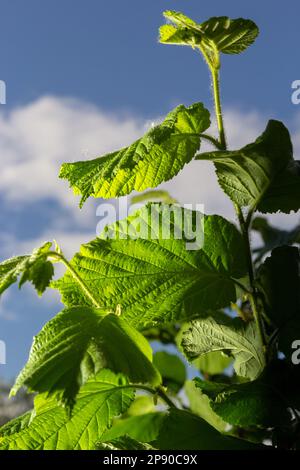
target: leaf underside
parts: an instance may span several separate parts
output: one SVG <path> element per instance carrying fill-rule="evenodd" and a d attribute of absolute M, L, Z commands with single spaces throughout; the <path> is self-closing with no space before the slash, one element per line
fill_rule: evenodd
<path fill-rule="evenodd" d="M 259 376 L 265 366 L 265 361 L 263 349 L 257 334 L 255 323 L 252 321 L 246 324 L 239 318 L 233 319 L 217 312 L 209 317 L 193 321 L 190 328 L 183 333 L 182 346 L 186 356 L 190 359 L 194 359 L 204 354 L 217 351 L 222 351 L 234 357 L 234 367 L 238 376 L 252 380 Z"/>

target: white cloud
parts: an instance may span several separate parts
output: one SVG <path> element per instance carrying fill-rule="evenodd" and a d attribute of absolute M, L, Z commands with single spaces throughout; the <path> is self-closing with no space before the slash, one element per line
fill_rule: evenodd
<path fill-rule="evenodd" d="M 78 203 L 79 199 L 74 197 L 66 182 L 58 179 L 60 165 L 65 161 L 74 161 L 94 157 L 121 147 L 130 143 L 144 132 L 144 124 L 140 120 L 129 117 L 123 119 L 76 100 L 50 97 L 41 98 L 34 102 L 0 115 L 0 151 L 2 156 L 0 182 L 0 190 L 7 202 L 24 205 L 29 202 L 49 198 L 56 201 L 69 210 L 79 219 L 83 221 L 91 218 L 93 210 L 92 204 L 87 204 L 82 212 L 78 211 Z"/>

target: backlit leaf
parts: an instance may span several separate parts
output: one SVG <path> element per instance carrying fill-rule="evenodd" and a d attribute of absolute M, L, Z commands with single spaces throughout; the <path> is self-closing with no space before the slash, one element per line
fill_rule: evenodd
<path fill-rule="evenodd" d="M 127 382 L 122 376 L 114 374 L 107 370 L 103 370 L 91 378 L 81 389 L 71 415 L 66 408 L 59 406 L 55 399 L 47 399 L 42 395 L 37 396 L 35 402 L 36 415 L 28 427 L 8 436 L 2 435 L 0 430 L 0 450 L 87 450 L 94 449 L 99 438 L 111 424 L 114 417 L 126 411 L 133 399 L 134 395 L 133 389 L 128 386 Z"/>
<path fill-rule="evenodd" d="M 135 326 L 141 328 L 164 322 L 171 322 L 201 314 L 207 310 L 226 306 L 236 299 L 236 292 L 234 280 L 243 277 L 247 271 L 242 237 L 235 226 L 218 216 L 210 216 L 202 217 L 201 213 L 182 209 L 178 206 L 153 204 L 142 208 L 129 218 L 108 227 L 100 237 L 81 247 L 80 253 L 76 254 L 71 264 L 88 286 L 94 296 L 103 306 L 115 308 L 118 303 L 122 306 L 122 316 Z M 52 284 L 61 291 L 63 303 L 69 306 L 90 305 L 90 300 L 86 298 L 72 276 L 67 272 L 62 279 Z M 202 247 L 202 224 L 204 228 L 204 242 Z M 196 232 L 198 241 L 193 242 Z"/>
<path fill-rule="evenodd" d="M 204 108 L 202 103 L 197 103 L 187 108 L 181 105 L 171 112 L 162 123 L 152 128 L 141 138 L 128 147 L 93 160 L 63 164 L 60 173 L 60 177 L 68 180 L 75 193 L 82 196 L 80 206 L 91 196 L 106 198 L 117 197 L 129 194 L 133 191 L 143 191 L 149 188 L 157 187 L 160 183 L 169 180 L 179 172 L 195 155 L 200 146 L 200 133 L 206 130 L 210 125 L 209 112 Z"/>
<path fill-rule="evenodd" d="M 103 368 L 109 368 L 114 371 L 126 374 L 132 382 L 159 384 L 161 380 L 159 373 L 152 364 L 152 351 L 147 340 L 123 319 L 99 309 L 84 307 L 77 307 L 63 310 L 45 325 L 39 334 L 35 337 L 28 362 L 18 377 L 12 391 L 14 395 L 24 384 L 32 391 L 45 392 L 56 395 L 61 399 L 69 403 L 74 399 L 81 384 L 85 383 L 90 376 Z"/>
<path fill-rule="evenodd" d="M 203 54 L 209 65 L 214 68 L 218 68 L 220 61 L 219 56 L 220 52 L 227 54 L 236 54 L 240 53 L 250 46 L 255 40 L 259 31 L 254 22 L 250 20 L 241 18 L 233 19 L 224 16 L 210 18 L 209 20 L 199 24 L 189 18 L 181 13 L 173 11 L 167 11 L 163 14 L 171 24 L 163 25 L 160 29 L 160 42 L 167 44 L 187 45 L 193 48 L 198 48 Z"/>
<path fill-rule="evenodd" d="M 234 367 L 237 374 L 239 376 L 252 380 L 259 376 L 265 367 L 265 361 L 263 348 L 256 330 L 256 324 L 252 321 L 246 324 L 239 318 L 232 319 L 224 314 L 216 313 L 206 318 L 196 320 L 192 322 L 190 329 L 183 333 L 182 346 L 186 355 L 190 359 L 194 359 L 204 354 L 216 351 L 222 351 L 234 358 Z"/>

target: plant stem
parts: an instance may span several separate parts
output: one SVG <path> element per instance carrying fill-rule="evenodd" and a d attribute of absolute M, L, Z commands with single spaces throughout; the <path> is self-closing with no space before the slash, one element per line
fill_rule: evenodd
<path fill-rule="evenodd" d="M 246 221 L 246 225 L 249 230 L 251 224 L 254 211 L 254 208 L 250 208 L 247 215 Z"/>
<path fill-rule="evenodd" d="M 258 311 L 257 306 L 255 295 L 255 293 L 252 293 L 249 297 L 250 302 L 253 314 L 253 315 L 257 328 L 260 339 L 263 346 L 264 352 L 266 352 L 266 340 L 263 326 L 261 318 Z"/>
<path fill-rule="evenodd" d="M 245 250 L 248 268 L 249 278 L 251 288 L 254 290 L 253 285 L 254 287 L 254 273 L 250 243 L 249 232 L 249 228 L 244 220 L 244 216 L 242 220 L 240 219 L 239 215 L 238 215 L 242 233 L 243 239 L 244 240 Z"/>
<path fill-rule="evenodd" d="M 100 305 L 95 297 L 86 284 L 66 258 L 62 255 L 64 254 L 53 251 L 54 252 L 49 252 L 49 256 L 53 258 L 53 257 L 64 264 L 69 271 L 72 276 L 76 281 L 81 288 L 84 293 L 92 302 L 94 306 L 98 308 L 104 307 Z"/>
<path fill-rule="evenodd" d="M 243 213 L 240 207 L 235 203 L 234 204 L 234 208 L 237 215 L 238 220 L 241 228 L 245 226 L 245 221 Z"/>
<path fill-rule="evenodd" d="M 248 267 L 249 280 L 251 289 L 249 294 L 249 298 L 254 317 L 257 327 L 258 333 L 264 349 L 266 350 L 266 341 L 263 323 L 257 307 L 257 299 L 254 281 L 254 273 L 249 233 L 249 228 L 251 223 L 253 212 L 254 211 L 250 210 L 246 219 L 246 221 L 240 207 L 236 203 L 234 206 L 238 219 L 244 242 L 246 258 Z M 222 149 L 227 151 L 227 146 L 224 127 L 221 102 L 220 93 L 219 70 L 212 67 L 210 69 L 212 75 L 213 89 L 213 93 L 217 123 L 219 132 L 219 142 Z"/>
<path fill-rule="evenodd" d="M 168 396 L 164 390 L 163 387 L 159 386 L 157 390 L 158 396 L 171 408 L 176 408 L 175 404 L 173 402 Z"/>
<path fill-rule="evenodd" d="M 213 88 L 213 92 L 215 107 L 216 116 L 220 139 L 220 148 L 224 150 L 226 150 L 227 147 L 224 127 L 222 111 L 220 93 L 219 74 L 219 70 L 212 68 L 210 68 L 212 76 Z"/>
<path fill-rule="evenodd" d="M 264 326 L 257 307 L 257 298 L 255 284 L 255 280 L 250 242 L 249 233 L 249 229 L 251 221 L 251 217 L 245 221 L 242 213 L 240 208 L 238 208 L 237 212 L 240 224 L 245 247 L 245 251 L 248 268 L 249 280 L 251 288 L 251 292 L 249 298 L 253 314 L 257 327 L 258 333 L 260 337 L 262 344 L 265 350 L 267 342 L 265 336 Z"/>
<path fill-rule="evenodd" d="M 203 133 L 199 135 L 201 138 L 206 140 L 213 144 L 218 150 L 222 150 L 223 149 L 219 141 L 215 138 L 214 137 L 204 133 Z"/>
<path fill-rule="evenodd" d="M 148 386 L 139 384 L 128 384 L 130 385 L 126 385 L 119 387 L 125 389 L 132 388 L 145 391 L 153 395 L 157 395 L 158 396 L 165 402 L 168 407 L 173 408 L 177 408 L 175 404 L 173 402 L 168 396 L 164 390 L 163 387 L 160 386 L 154 389 Z"/>

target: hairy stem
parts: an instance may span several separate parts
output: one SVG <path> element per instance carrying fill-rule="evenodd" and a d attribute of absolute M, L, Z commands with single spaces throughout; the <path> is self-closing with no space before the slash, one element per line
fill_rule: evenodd
<path fill-rule="evenodd" d="M 220 141 L 220 148 L 224 150 L 227 148 L 223 118 L 221 102 L 220 94 L 219 71 L 220 70 L 214 69 L 212 67 L 211 72 L 212 76 L 213 92 L 215 107 L 216 116 L 219 133 Z"/>
<path fill-rule="evenodd" d="M 98 308 L 102 308 L 102 307 L 95 298 L 93 294 L 90 290 L 89 288 L 70 263 L 69 262 L 64 256 L 62 253 L 57 252 L 53 251 L 54 252 L 49 252 L 49 257 L 54 258 L 58 261 L 62 262 L 66 267 L 72 276 L 76 281 L 81 288 L 84 293 L 92 302 L 94 306 Z"/>
<path fill-rule="evenodd" d="M 215 138 L 214 137 L 204 133 L 203 133 L 199 135 L 201 138 L 206 140 L 213 144 L 218 150 L 222 150 L 223 149 L 219 141 Z"/>
<path fill-rule="evenodd" d="M 257 327 L 258 333 L 265 351 L 267 342 L 265 337 L 264 326 L 257 307 L 257 298 L 254 280 L 255 279 L 253 265 L 251 249 L 249 234 L 249 230 L 251 223 L 253 211 L 249 211 L 247 218 L 245 219 L 241 208 L 236 204 L 234 205 L 244 242 L 246 258 L 248 267 L 249 280 L 251 289 L 249 294 L 249 298 L 253 314 Z M 219 69 L 210 68 L 212 76 L 213 89 L 213 93 L 217 123 L 219 132 L 219 142 L 222 149 L 227 151 L 227 146 L 224 127 L 220 94 Z"/>

